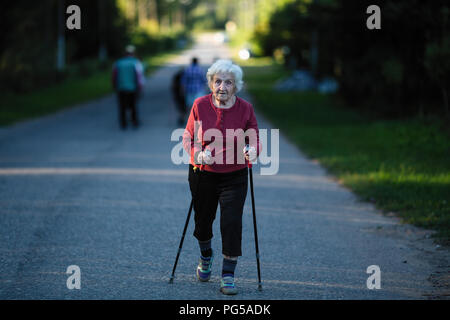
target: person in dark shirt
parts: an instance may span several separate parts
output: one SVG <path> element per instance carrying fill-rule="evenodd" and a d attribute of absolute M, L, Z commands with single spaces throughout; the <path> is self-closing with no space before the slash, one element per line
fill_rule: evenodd
<path fill-rule="evenodd" d="M 185 119 L 187 110 L 184 91 L 182 86 L 181 81 L 184 71 L 184 69 L 180 69 L 180 70 L 176 72 L 172 79 L 172 93 L 178 112 L 178 125 L 182 125 L 185 123 Z"/>

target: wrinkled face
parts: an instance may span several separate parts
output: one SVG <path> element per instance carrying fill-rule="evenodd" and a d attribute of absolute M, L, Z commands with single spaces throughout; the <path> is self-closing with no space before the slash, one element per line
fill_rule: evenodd
<path fill-rule="evenodd" d="M 234 78 L 234 74 L 225 72 L 223 73 L 218 73 L 214 75 L 211 83 L 210 84 L 210 88 L 216 100 L 220 101 L 221 103 L 225 103 L 231 99 L 234 95 L 236 91 L 235 81 Z"/>

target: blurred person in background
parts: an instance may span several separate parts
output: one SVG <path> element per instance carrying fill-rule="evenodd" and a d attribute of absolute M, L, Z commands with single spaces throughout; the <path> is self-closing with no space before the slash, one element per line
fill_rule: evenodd
<path fill-rule="evenodd" d="M 143 66 L 139 59 L 135 57 L 135 47 L 132 45 L 128 45 L 125 49 L 125 56 L 115 62 L 113 68 L 112 81 L 114 90 L 117 92 L 119 108 L 119 119 L 121 129 L 127 129 L 127 110 L 130 110 L 131 114 L 131 121 L 135 129 L 136 127 L 137 129 L 140 123 L 138 118 L 137 103 L 138 98 L 144 87 L 145 81 Z"/>
<path fill-rule="evenodd" d="M 206 88 L 206 82 L 205 73 L 203 69 L 198 65 L 198 58 L 193 57 L 190 66 L 185 69 L 181 78 L 181 82 L 182 86 L 185 96 L 185 103 L 187 108 L 191 108 L 196 98 L 203 96 L 207 93 Z"/>
<path fill-rule="evenodd" d="M 182 125 L 185 123 L 186 111 L 187 113 L 186 99 L 182 84 L 181 85 L 181 80 L 184 73 L 184 69 L 179 69 L 175 74 L 172 79 L 172 86 L 171 86 L 173 98 L 175 102 L 178 112 L 178 125 Z"/>

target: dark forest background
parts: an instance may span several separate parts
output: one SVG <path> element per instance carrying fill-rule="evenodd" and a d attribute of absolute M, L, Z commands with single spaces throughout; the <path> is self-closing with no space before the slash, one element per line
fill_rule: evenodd
<path fill-rule="evenodd" d="M 2 1 L 0 8 L 0 91 L 26 92 L 57 82 L 71 74 L 88 75 L 95 68 L 109 68 L 113 59 L 121 55 L 126 44 L 134 43 L 141 55 L 149 55 L 180 46 L 194 30 L 223 29 L 227 21 L 235 21 L 239 35 L 252 45 L 254 54 L 269 56 L 281 52 L 286 67 L 292 69 L 307 68 L 319 79 L 330 75 L 339 81 L 339 94 L 352 106 L 369 109 L 387 117 L 406 117 L 429 113 L 449 117 L 450 49 L 449 20 L 449 2 L 442 0 L 425 1 L 411 0 L 346 1 L 342 0 L 264 0 L 220 1 L 182 0 L 75 0 L 71 1 L 53 0 L 33 1 Z M 82 14 L 82 30 L 65 30 L 65 66 L 63 71 L 57 64 L 60 6 L 67 7 L 70 3 L 80 6 Z M 381 7 L 381 30 L 366 29 L 367 8 L 371 3 Z M 65 25 L 66 15 L 63 11 Z"/>

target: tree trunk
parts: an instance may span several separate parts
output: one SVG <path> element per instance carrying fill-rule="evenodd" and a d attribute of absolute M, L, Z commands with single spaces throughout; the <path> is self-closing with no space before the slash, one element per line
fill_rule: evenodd
<path fill-rule="evenodd" d="M 98 2 L 99 8 L 98 6 L 99 14 L 99 45 L 98 58 L 100 62 L 102 62 L 106 61 L 108 54 L 107 55 L 106 38 L 105 40 L 106 34 L 106 9 L 105 2 L 101 0 Z"/>
<path fill-rule="evenodd" d="M 441 87 L 441 88 L 443 96 L 444 104 L 444 108 L 445 114 L 448 118 L 450 116 L 449 107 L 448 96 L 445 84 Z"/>
<path fill-rule="evenodd" d="M 57 17 L 57 21 L 58 25 L 57 28 L 58 32 L 57 43 L 57 59 L 56 66 L 58 71 L 63 71 L 65 68 L 65 22 L 65 1 L 63 0 L 58 0 Z"/>

